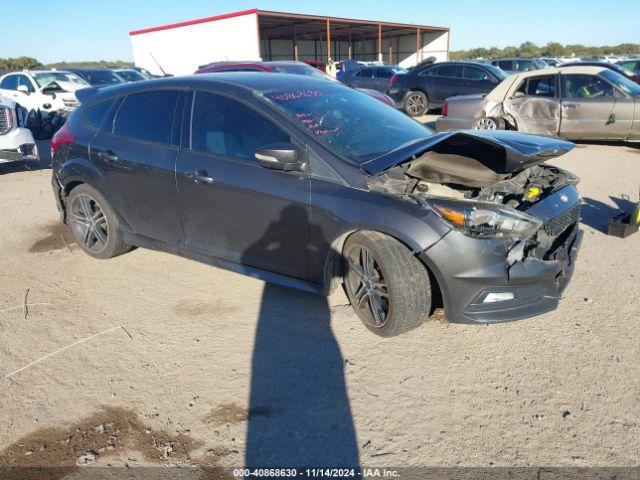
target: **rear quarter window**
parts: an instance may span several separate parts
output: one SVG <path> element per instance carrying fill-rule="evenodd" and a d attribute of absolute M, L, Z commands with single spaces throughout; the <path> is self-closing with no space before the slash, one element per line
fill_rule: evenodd
<path fill-rule="evenodd" d="M 114 103 L 114 100 L 108 100 L 89 107 L 83 110 L 83 117 L 86 123 L 90 126 L 97 129 L 101 129 L 105 118 L 107 114 L 110 110 Z"/>
<path fill-rule="evenodd" d="M 116 116 L 114 130 L 115 134 L 130 138 L 157 143 L 170 144 L 174 117 L 179 91 L 154 91 L 128 95 L 124 100 Z"/>

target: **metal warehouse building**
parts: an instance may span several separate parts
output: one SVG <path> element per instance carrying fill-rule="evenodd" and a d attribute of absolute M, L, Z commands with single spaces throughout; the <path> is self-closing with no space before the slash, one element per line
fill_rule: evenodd
<path fill-rule="evenodd" d="M 191 74 L 201 65 L 216 61 L 275 60 L 342 60 L 351 58 L 364 61 L 381 60 L 391 64 L 410 66 L 432 56 L 439 60 L 447 60 L 449 50 L 450 28 L 276 12 L 252 9 L 232 13 L 139 30 L 130 32 L 130 36 L 135 64 L 158 74 L 162 73 L 160 67 L 166 72 L 175 75 Z"/>

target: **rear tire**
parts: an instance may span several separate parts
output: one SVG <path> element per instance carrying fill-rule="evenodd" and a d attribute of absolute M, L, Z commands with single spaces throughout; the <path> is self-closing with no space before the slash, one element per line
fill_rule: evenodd
<path fill-rule="evenodd" d="M 404 109 L 407 114 L 412 117 L 423 116 L 428 110 L 428 98 L 426 94 L 420 91 L 410 91 L 407 95 L 404 102 Z"/>
<path fill-rule="evenodd" d="M 413 329 L 422 324 L 429 314 L 431 306 L 431 288 L 428 271 L 405 245 L 393 238 L 378 232 L 361 231 L 349 236 L 343 249 L 345 290 L 355 312 L 369 330 L 383 337 L 392 337 Z"/>
<path fill-rule="evenodd" d="M 505 130 L 505 122 L 502 118 L 492 117 L 484 117 L 479 119 L 474 123 L 473 128 L 475 130 Z"/>
<path fill-rule="evenodd" d="M 74 188 L 70 193 L 67 200 L 67 222 L 80 248 L 94 258 L 103 259 L 112 258 L 128 251 L 132 248 L 124 242 L 122 229 L 118 216 L 104 196 L 93 187 L 87 184 L 83 184 Z"/>

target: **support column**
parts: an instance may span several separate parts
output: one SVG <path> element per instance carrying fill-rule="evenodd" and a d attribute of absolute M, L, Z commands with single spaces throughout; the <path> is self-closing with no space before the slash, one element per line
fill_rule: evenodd
<path fill-rule="evenodd" d="M 393 65 L 393 49 L 392 45 L 389 46 L 388 59 L 388 63 L 389 65 Z"/>
<path fill-rule="evenodd" d="M 327 17 L 326 23 L 327 43 L 327 63 L 331 58 L 331 38 L 330 25 L 330 21 Z"/>
<path fill-rule="evenodd" d="M 417 28 L 416 39 L 416 64 L 420 63 L 422 54 L 421 43 L 421 32 L 420 28 Z"/>
<path fill-rule="evenodd" d="M 296 27 L 294 24 L 294 36 L 293 40 L 294 50 L 294 60 L 297 61 L 298 61 L 298 51 L 297 38 Z"/>
<path fill-rule="evenodd" d="M 382 45 L 382 25 L 378 23 L 378 61 L 382 62 L 383 60 Z"/>

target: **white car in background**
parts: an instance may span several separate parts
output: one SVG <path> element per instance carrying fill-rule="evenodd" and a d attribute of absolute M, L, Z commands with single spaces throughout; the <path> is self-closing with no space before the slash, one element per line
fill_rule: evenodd
<path fill-rule="evenodd" d="M 75 109 L 79 104 L 74 92 L 82 88 L 89 88 L 89 84 L 78 76 L 70 72 L 53 70 L 49 71 L 31 70 L 33 71 L 12 72 L 0 77 L 0 95 L 11 98 L 30 111 L 35 111 L 45 118 L 48 114 L 61 111 L 69 112 Z"/>
<path fill-rule="evenodd" d="M 31 161 L 38 161 L 39 157 L 36 143 L 30 130 L 25 127 L 26 119 L 26 110 L 11 99 L 0 95 L 0 164 L 5 163 L 33 160 Z"/>

